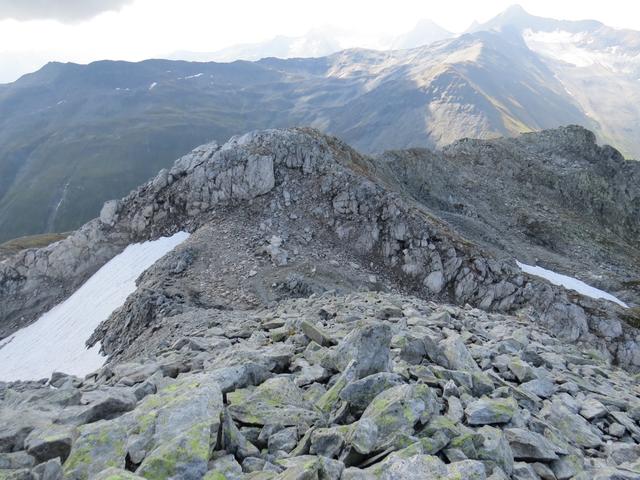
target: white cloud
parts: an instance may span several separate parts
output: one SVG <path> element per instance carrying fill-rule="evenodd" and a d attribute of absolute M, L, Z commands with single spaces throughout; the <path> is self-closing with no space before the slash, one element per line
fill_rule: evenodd
<path fill-rule="evenodd" d="M 124 5 L 132 2 L 134 0 L 0 0 L 0 18 L 9 18 L 19 20 L 48 19 L 54 19 L 63 22 L 75 22 L 91 18 L 102 12 L 114 10 L 118 10 Z"/>

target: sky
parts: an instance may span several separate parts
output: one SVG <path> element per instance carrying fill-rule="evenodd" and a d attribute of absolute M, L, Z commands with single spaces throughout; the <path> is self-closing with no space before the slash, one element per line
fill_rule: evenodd
<path fill-rule="evenodd" d="M 0 82 L 14 81 L 19 75 L 35 70 L 48 61 L 68 61 L 83 63 L 104 59 L 139 61 L 148 58 L 164 58 L 178 51 L 212 52 L 236 44 L 264 41 L 277 35 L 300 36 L 312 30 L 332 28 L 351 33 L 348 47 L 380 48 L 378 39 L 407 32 L 421 19 L 430 19 L 448 30 L 458 33 L 464 31 L 474 21 L 485 22 L 512 4 L 515 0 L 393 0 L 325 0 L 321 2 L 298 0 L 0 0 Z M 519 0 L 520 4 L 531 14 L 568 20 L 595 19 L 613 27 L 640 30 L 640 2 L 628 0 Z"/>

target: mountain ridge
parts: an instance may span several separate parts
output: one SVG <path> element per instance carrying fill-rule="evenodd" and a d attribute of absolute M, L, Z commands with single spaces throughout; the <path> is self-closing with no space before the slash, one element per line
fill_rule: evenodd
<path fill-rule="evenodd" d="M 315 59 L 266 59 L 256 62 L 239 61 L 228 64 L 176 62 L 154 59 L 139 63 L 97 62 L 88 66 L 55 64 L 0 89 L 0 229 L 0 241 L 31 234 L 70 230 L 96 215 L 103 200 L 123 195 L 186 151 L 213 138 L 221 142 L 233 135 L 253 129 L 307 125 L 337 136 L 368 154 L 413 147 L 440 148 L 460 138 L 490 138 L 577 123 L 595 131 L 600 141 L 614 145 L 628 157 L 640 151 L 634 134 L 640 113 L 633 101 L 640 93 L 632 79 L 635 63 L 626 61 L 624 51 L 634 52 L 634 35 L 603 27 L 593 30 L 549 36 L 549 32 L 519 32 L 482 31 L 436 42 L 427 47 L 386 52 L 354 49 Z M 628 45 L 616 54 L 611 45 Z M 574 30 L 582 24 L 569 22 Z"/>
<path fill-rule="evenodd" d="M 467 302 L 500 311 L 532 305 L 541 313 L 540 321 L 573 340 L 591 335 L 586 318 L 595 314 L 602 324 L 596 331 L 609 331 L 607 322 L 611 322 L 615 336 L 623 335 L 621 318 L 611 306 L 589 300 L 569 297 L 559 288 L 545 285 L 532 278 L 524 280 L 518 268 L 497 249 L 492 252 L 465 237 L 465 230 L 441 220 L 426 202 L 406 202 L 404 189 L 385 187 L 385 177 L 377 173 L 376 160 L 361 155 L 336 139 L 307 128 L 256 132 L 233 138 L 222 146 L 206 144 L 179 160 L 171 170 L 162 170 L 158 176 L 123 199 L 106 203 L 99 218 L 88 223 L 67 239 L 41 250 L 28 250 L 0 264 L 2 272 L 4 335 L 48 306 L 67 296 L 71 288 L 130 243 L 183 230 L 196 230 L 209 222 L 235 222 L 233 215 L 250 216 L 237 234 L 244 242 L 258 223 L 273 222 L 281 210 L 291 208 L 274 202 L 273 198 L 296 198 L 298 212 L 267 228 L 274 233 L 264 250 L 276 263 L 281 253 L 286 266 L 288 255 L 275 238 L 287 238 L 295 231 L 318 232 L 318 242 L 327 228 L 332 233 L 323 241 L 333 253 L 338 247 L 328 239 L 333 235 L 355 248 L 344 252 L 354 260 L 363 255 L 392 268 L 388 281 L 423 294 L 442 295 L 459 303 Z M 148 305 L 158 305 L 159 310 L 188 308 L 192 301 L 164 291 L 164 287 L 141 288 L 142 300 L 133 295 L 128 301 L 132 304 L 112 317 L 104 328 L 102 346 L 109 353 L 120 351 L 127 336 L 121 329 L 125 324 L 129 333 L 138 325 L 145 326 L 149 318 Z M 560 144 L 580 152 L 594 144 L 594 135 L 577 127 L 567 130 L 533 135 L 541 146 L 557 153 Z M 621 363 L 632 361 L 625 347 L 627 341 L 601 343 L 601 348 L 610 348 Z M 306 251 L 310 239 L 289 237 L 293 250 Z M 214 305 L 221 300 L 217 293 L 197 294 L 196 305 L 202 305 L 207 295 Z M 43 281 L 47 294 L 31 298 L 33 288 Z M 254 205 L 242 215 L 235 207 L 249 199 Z M 210 258 L 224 258 L 223 251 L 206 255 Z M 160 295 L 163 301 L 146 299 L 147 294 Z M 201 248 L 213 248 L 217 241 L 207 241 Z M 462 142 L 459 147 L 474 150 L 470 142 Z M 571 139 L 584 138 L 584 147 Z M 314 224 L 302 227 L 299 218 Z M 198 235 L 193 235 L 186 243 L 197 242 Z M 238 260 L 232 265 L 242 265 L 249 259 Z M 315 198 L 313 204 L 302 200 L 306 197 Z M 220 213 L 216 212 L 218 204 L 226 205 Z M 235 276 L 228 273 L 228 281 L 233 284 Z M 258 229 L 256 241 L 265 234 Z M 202 235 L 216 235 L 204 229 Z M 629 205 L 637 207 L 638 197 Z M 265 286 L 277 282 L 265 280 Z M 425 231 L 432 239 L 424 240 Z"/>

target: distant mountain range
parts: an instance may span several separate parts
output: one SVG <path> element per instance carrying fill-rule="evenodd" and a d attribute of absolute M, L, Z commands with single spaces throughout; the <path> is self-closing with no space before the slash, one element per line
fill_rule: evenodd
<path fill-rule="evenodd" d="M 430 20 L 422 19 L 409 31 L 399 36 L 381 35 L 369 39 L 355 38 L 352 32 L 330 27 L 315 29 L 304 35 L 296 37 L 278 36 L 263 42 L 236 45 L 212 52 L 177 51 L 167 57 L 173 60 L 231 62 L 237 60 L 254 61 L 269 57 L 286 58 L 309 58 L 327 56 L 356 45 L 362 46 L 362 42 L 373 45 L 377 48 L 385 50 L 414 48 L 430 44 L 437 41 L 449 38 L 454 38 L 455 34 L 446 30 Z"/>
<path fill-rule="evenodd" d="M 613 144 L 628 157 L 640 158 L 640 32 L 615 30 L 594 21 L 568 22 L 535 17 L 514 6 L 484 25 L 476 25 L 462 36 L 442 39 L 418 48 L 387 51 L 353 49 L 315 58 L 278 59 L 268 58 L 253 62 L 211 63 L 159 60 L 134 63 L 105 61 L 84 65 L 51 63 L 11 84 L 0 85 L 0 239 L 45 232 L 71 230 L 96 215 L 104 200 L 121 196 L 189 149 L 209 140 L 223 141 L 232 135 L 259 128 L 309 125 L 338 136 L 368 154 L 406 147 L 440 147 L 462 137 L 489 138 L 577 123 L 595 131 L 600 141 Z M 426 23 L 394 44 L 401 47 L 447 35 Z M 290 53 L 296 41 L 282 39 L 271 46 Z M 315 42 L 309 39 L 306 48 L 335 48 L 320 37 Z"/>

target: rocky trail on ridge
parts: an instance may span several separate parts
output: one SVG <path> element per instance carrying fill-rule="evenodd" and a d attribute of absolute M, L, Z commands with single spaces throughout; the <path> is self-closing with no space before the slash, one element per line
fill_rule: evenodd
<path fill-rule="evenodd" d="M 41 249 L 27 249 L 0 262 L 0 339 L 7 337 L 71 295 L 87 278 L 131 244 L 187 230 L 191 236 L 138 277 L 136 290 L 86 341 L 100 344 L 108 363 L 82 379 L 57 372 L 48 380 L 0 383 L 0 478 L 32 479 L 145 478 L 399 479 L 403 478 L 640 479 L 640 395 L 635 374 L 640 368 L 640 336 L 635 326 L 639 293 L 632 284 L 637 273 L 638 168 L 609 147 L 598 147 L 592 133 L 578 127 L 567 127 L 510 140 L 460 141 L 442 152 L 412 151 L 367 158 L 336 139 L 310 129 L 267 130 L 201 146 L 122 199 L 106 202 L 99 217 L 64 239 Z M 586 297 L 521 272 L 514 259 L 540 258 L 586 280 L 606 276 L 602 285 L 631 307 Z M 552 217 L 567 225 L 551 242 L 540 241 Z M 532 196 L 539 197 L 532 221 L 517 221 Z M 593 234 L 599 222 L 611 231 L 611 242 Z M 516 197 L 497 208 L 504 194 Z M 489 187 L 492 170 L 500 187 Z"/>

